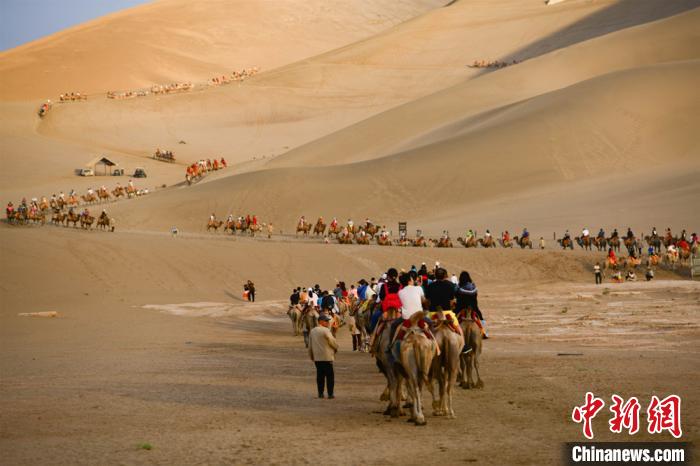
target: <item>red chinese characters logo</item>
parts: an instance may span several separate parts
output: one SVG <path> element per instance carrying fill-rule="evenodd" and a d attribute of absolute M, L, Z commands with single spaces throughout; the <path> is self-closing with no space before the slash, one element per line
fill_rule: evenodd
<path fill-rule="evenodd" d="M 640 405 L 638 400 L 636 397 L 632 397 L 624 403 L 622 398 L 615 394 L 612 395 L 613 404 L 610 409 L 614 416 L 609 422 L 610 431 L 614 433 L 621 433 L 623 428 L 627 429 L 630 435 L 633 435 L 637 433 L 639 429 L 639 417 Z"/>
<path fill-rule="evenodd" d="M 592 420 L 603 407 L 605 404 L 603 400 L 594 396 L 592 392 L 586 392 L 585 403 L 581 406 L 574 407 L 572 414 L 572 420 L 577 423 L 583 423 L 583 433 L 586 438 L 593 439 Z"/>
<path fill-rule="evenodd" d="M 657 434 L 667 431 L 676 438 L 680 438 L 682 434 L 681 423 L 681 398 L 676 395 L 670 395 L 661 400 L 656 396 L 652 396 L 647 409 L 647 431 L 651 434 Z M 640 412 L 641 408 L 638 398 L 632 397 L 626 401 L 620 396 L 613 394 L 610 409 L 612 416 L 608 422 L 611 433 L 622 433 L 625 429 L 630 436 L 636 434 L 640 428 Z M 582 423 L 583 435 L 588 439 L 594 439 L 592 423 L 593 419 L 605 405 L 604 400 L 587 391 L 584 404 L 580 406 L 575 406 L 572 412 L 572 420 L 577 423 Z"/>
<path fill-rule="evenodd" d="M 648 431 L 650 434 L 659 433 L 666 430 L 672 434 L 675 438 L 680 438 L 682 434 L 681 423 L 681 415 L 680 411 L 681 405 L 681 400 L 679 396 L 675 395 L 671 395 L 661 400 L 656 396 L 652 396 L 650 404 L 647 410 L 648 426 Z"/>

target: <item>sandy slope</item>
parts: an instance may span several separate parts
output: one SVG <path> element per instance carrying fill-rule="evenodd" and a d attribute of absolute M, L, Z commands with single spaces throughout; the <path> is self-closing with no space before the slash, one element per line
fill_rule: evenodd
<path fill-rule="evenodd" d="M 256 66 L 263 69 L 270 69 L 362 39 L 443 3 L 439 0 L 367 1 L 303 1 L 279 0 L 271 1 L 239 0 L 235 1 L 211 0 L 192 2 L 181 0 L 162 0 L 108 15 L 0 54 L 0 100 L 19 100 L 53 98 L 64 92 L 103 93 L 109 90 L 129 89 L 170 82 L 205 81 L 214 76 Z"/>
<path fill-rule="evenodd" d="M 0 107 L 3 118 L 28 122 L 21 137 L 38 141 L 46 158 L 50 158 L 52 140 L 75 143 L 71 166 L 80 166 L 99 152 L 111 154 L 130 169 L 148 162 L 142 161 L 157 147 L 170 147 L 183 161 L 224 154 L 229 161 L 246 161 L 277 156 L 293 148 L 402 103 L 484 74 L 500 75 L 509 69 L 491 73 L 464 66 L 476 59 L 527 59 L 632 25 L 668 16 L 698 4 L 692 1 L 672 2 L 573 2 L 555 9 L 546 7 L 540 1 L 461 2 L 437 9 L 376 36 L 306 60 L 265 72 L 240 86 L 229 86 L 192 94 L 116 102 L 96 98 L 86 103 L 57 106 L 40 125 L 28 117 L 36 110 L 31 103 L 23 107 Z M 294 158 L 301 163 L 315 159 L 314 164 L 345 162 L 365 157 L 351 136 L 330 144 L 321 142 L 312 149 L 304 149 L 305 156 L 283 157 L 281 163 Z M 516 98 L 523 98 L 576 82 L 592 75 L 582 65 L 569 76 L 550 79 L 550 73 L 534 76 L 522 84 L 525 89 Z M 390 127 L 376 126 L 360 139 L 372 140 L 377 149 L 383 149 L 391 129 L 405 126 L 401 141 L 415 137 L 409 112 L 400 113 L 401 124 L 389 121 Z M 49 186 L 49 181 L 57 173 L 35 168 L 2 182 L 4 188 L 15 187 L 9 194 L 20 193 L 23 184 Z M 10 143 L 17 133 L 8 131 L 4 155 L 12 164 L 23 156 L 23 145 Z M 181 169 L 156 164 L 150 174 L 170 182 L 180 177 Z M 502 86 L 494 81 L 497 92 L 492 107 L 514 101 L 501 93 Z M 57 180 L 53 189 L 71 189 Z M 601 66 L 597 72 L 611 71 L 609 66 Z M 84 180 L 76 180 L 73 184 L 86 187 Z M 296 42 L 288 45 L 296 51 Z M 431 111 L 439 124 L 439 115 Z"/>
<path fill-rule="evenodd" d="M 631 69 L 608 74 L 473 118 L 467 118 L 427 138 L 438 140 L 392 156 L 342 166 L 272 169 L 221 179 L 192 188 L 160 193 L 143 202 L 145 207 L 133 210 L 132 204 L 122 204 L 114 209 L 132 227 L 163 229 L 172 224 L 196 230 L 203 228 L 202 220 L 211 210 L 221 216 L 251 210 L 289 231 L 298 215 L 318 215 L 372 219 L 392 225 L 399 220 L 410 220 L 416 227 L 435 226 L 429 230 L 437 234 L 445 228 L 461 230 L 467 224 L 481 228 L 520 229 L 525 223 L 532 228 L 584 227 L 580 222 L 599 222 L 609 227 L 616 221 L 646 229 L 650 217 L 678 227 L 690 228 L 686 221 L 696 217 L 698 207 L 688 200 L 700 193 L 700 185 L 695 179 L 700 168 L 696 155 L 699 146 L 692 127 L 693 115 L 700 113 L 700 102 L 693 94 L 700 61 L 692 60 Z M 504 217 L 501 206 L 487 221 L 472 214 L 490 212 L 497 204 L 512 204 L 518 215 Z M 622 201 L 627 208 L 621 219 L 616 208 L 599 209 Z M 587 206 L 600 207 L 585 220 L 580 217 Z M 422 202 L 409 202 L 412 193 L 420 187 Z M 556 191 L 565 186 L 568 192 L 561 204 Z M 524 202 L 523 197 L 536 197 L 544 202 Z M 683 192 L 669 190 L 661 186 L 682 188 Z M 309 176 L 314 183 L 301 182 Z"/>

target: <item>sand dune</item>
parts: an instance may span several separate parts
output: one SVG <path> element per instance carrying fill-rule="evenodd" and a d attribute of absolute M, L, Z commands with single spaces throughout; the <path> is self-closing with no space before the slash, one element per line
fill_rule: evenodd
<path fill-rule="evenodd" d="M 603 206 L 613 199 L 627 202 L 646 197 L 650 188 L 663 180 L 664 186 L 672 186 L 678 181 L 689 190 L 688 197 L 700 193 L 700 185 L 689 181 L 700 169 L 697 159 L 698 144 L 692 126 L 693 116 L 700 112 L 700 103 L 693 91 L 700 66 L 700 60 L 666 61 L 671 58 L 691 56 L 692 47 L 684 47 L 682 24 L 693 24 L 684 17 L 668 19 L 668 28 L 679 33 L 660 56 L 653 48 L 650 55 L 662 64 L 631 68 L 607 74 L 483 113 L 456 119 L 456 105 L 449 109 L 452 122 L 413 142 L 414 148 L 372 160 L 318 168 L 321 159 L 304 160 L 294 168 L 270 169 L 215 181 L 187 190 L 163 193 L 148 199 L 138 212 L 126 205 L 115 210 L 132 226 L 163 229 L 174 222 L 189 229 L 203 230 L 205 217 L 212 211 L 220 215 L 253 211 L 288 232 L 299 215 L 363 218 L 367 216 L 393 226 L 397 220 L 408 220 L 437 234 L 445 228 L 459 231 L 467 224 L 487 228 L 513 229 L 527 223 L 531 229 L 560 228 L 581 223 L 580 212 L 588 204 Z M 683 218 L 692 218 L 694 207 L 671 196 L 650 204 L 631 202 L 639 208 L 626 210 L 621 220 L 616 209 L 600 212 L 599 222 L 621 221 L 645 229 L 649 218 L 662 218 L 680 228 Z M 395 135 L 402 114 L 399 108 L 362 123 L 363 129 Z M 494 205 L 513 204 L 519 223 L 487 214 L 490 223 L 472 218 L 471 212 L 487 213 Z M 563 189 L 587 194 L 566 199 L 573 204 L 557 204 L 558 191 Z M 629 32 L 644 36 L 649 31 L 645 28 L 621 33 L 625 43 L 636 42 Z M 461 96 L 448 99 L 450 90 L 435 95 L 439 102 L 462 101 Z M 614 51 L 616 39 L 613 34 L 601 45 Z M 498 72 L 472 81 L 475 85 L 498 77 Z M 362 135 L 363 144 L 371 147 L 374 141 L 369 132 Z M 520 203 L 519 198 L 536 197 L 543 202 Z M 335 135 L 350 140 L 351 128 Z M 427 98 L 418 103 L 442 108 Z M 596 48 L 583 43 L 591 56 Z M 341 143 L 337 144 L 338 159 L 342 159 Z M 416 191 L 421 193 L 418 201 L 412 200 Z M 403 107 L 418 114 L 411 104 Z M 432 119 L 420 118 L 428 127 Z M 558 58 L 567 63 L 564 51 Z M 461 85 L 451 91 L 464 92 Z M 387 115 L 396 117 L 394 125 Z M 640 48 L 649 50 L 642 41 Z"/>
<path fill-rule="evenodd" d="M 131 89 L 164 83 L 207 80 L 215 76 L 254 66 L 270 69 L 362 39 L 442 4 L 442 0 L 362 1 L 351 2 L 314 0 L 302 2 L 286 0 L 272 2 L 207 0 L 194 3 L 183 0 L 165 0 L 151 3 L 108 15 L 0 54 L 0 100 L 20 100 L 54 98 L 63 92 L 103 93 L 109 90 Z"/>
<path fill-rule="evenodd" d="M 700 8 L 668 19 L 627 29 L 560 50 L 518 65 L 487 74 L 445 90 L 390 110 L 289 152 L 271 162 L 270 167 L 346 163 L 384 156 L 396 151 L 421 144 L 421 139 L 445 126 L 444 135 L 450 136 L 450 125 L 470 117 L 476 122 L 480 121 L 479 115 L 499 108 L 600 75 L 623 69 L 668 62 L 700 58 L 699 40 L 696 25 L 700 17 Z"/>

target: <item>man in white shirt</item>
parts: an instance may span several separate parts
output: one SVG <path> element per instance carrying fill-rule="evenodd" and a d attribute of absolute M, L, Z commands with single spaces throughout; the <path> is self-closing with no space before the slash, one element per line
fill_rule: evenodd
<path fill-rule="evenodd" d="M 582 236 L 585 238 L 589 236 L 590 235 L 590 231 L 586 228 L 585 227 L 582 231 Z"/>
<path fill-rule="evenodd" d="M 398 293 L 402 306 L 401 310 L 403 322 L 397 321 L 391 325 L 396 326 L 401 325 L 401 327 L 395 334 L 394 341 L 401 341 L 404 335 L 411 325 L 410 319 L 415 313 L 423 310 L 423 306 L 426 301 L 422 286 L 416 286 L 411 274 L 403 274 L 399 279 L 402 288 Z M 433 336 L 429 329 L 427 322 L 422 318 L 417 324 L 423 331 L 428 339 L 432 339 Z"/>

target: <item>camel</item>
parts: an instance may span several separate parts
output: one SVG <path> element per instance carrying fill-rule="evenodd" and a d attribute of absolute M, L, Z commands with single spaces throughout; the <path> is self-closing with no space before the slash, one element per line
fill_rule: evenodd
<path fill-rule="evenodd" d="M 359 229 L 366 231 L 364 232 L 372 238 L 378 233 L 379 229 L 379 227 L 373 224 L 369 224 Z"/>
<path fill-rule="evenodd" d="M 521 249 L 528 247 L 532 250 L 532 241 L 531 241 L 529 236 L 520 238 L 517 236 L 513 236 L 513 241 L 521 247 Z"/>
<path fill-rule="evenodd" d="M 485 237 L 478 240 L 478 244 L 485 248 L 496 247 L 496 243 L 493 238 L 492 236 L 485 236 Z"/>
<path fill-rule="evenodd" d="M 57 225 L 62 224 L 64 221 L 66 214 L 60 210 L 54 207 L 51 222 L 52 224 Z"/>
<path fill-rule="evenodd" d="M 90 204 L 97 201 L 97 196 L 96 198 L 95 194 L 85 194 L 87 195 L 82 195 L 81 198 L 82 199 L 84 203 Z"/>
<path fill-rule="evenodd" d="M 296 232 L 297 236 L 300 231 L 302 232 L 304 236 L 308 236 L 309 232 L 311 229 L 311 225 L 312 224 L 308 223 L 303 224 L 301 223 L 302 222 L 298 223 L 296 228 Z"/>
<path fill-rule="evenodd" d="M 593 244 L 597 249 L 598 251 L 602 251 L 606 250 L 607 246 L 607 238 L 603 237 L 598 236 L 598 237 L 593 238 Z"/>
<path fill-rule="evenodd" d="M 513 248 L 513 241 L 511 240 L 506 240 L 503 239 L 499 240 L 500 243 L 503 248 Z"/>
<path fill-rule="evenodd" d="M 87 215 L 82 215 L 81 214 L 80 219 L 81 228 L 90 229 L 91 229 L 92 225 L 93 224 L 95 219 L 93 216 Z"/>
<path fill-rule="evenodd" d="M 258 224 L 251 224 L 249 227 L 250 236 L 254 237 L 256 233 L 262 231 L 262 226 Z"/>
<path fill-rule="evenodd" d="M 221 220 L 216 220 L 210 219 L 207 224 L 207 231 L 208 231 L 213 228 L 216 231 L 218 231 L 218 228 L 223 225 L 224 222 Z"/>
<path fill-rule="evenodd" d="M 235 234 L 235 227 L 236 229 L 235 221 L 233 220 L 227 220 L 224 225 L 223 233 L 224 232 L 225 233 L 229 230 L 231 230 L 231 234 Z"/>
<path fill-rule="evenodd" d="M 81 219 L 80 216 L 71 211 L 69 211 L 67 215 L 65 217 L 65 225 L 68 226 L 68 224 L 72 222 L 74 227 L 77 227 L 78 221 L 79 223 Z"/>
<path fill-rule="evenodd" d="M 112 195 L 117 199 L 122 196 L 126 196 L 125 191 L 123 187 L 119 186 L 120 187 L 116 187 L 112 192 Z"/>
<path fill-rule="evenodd" d="M 126 189 L 126 194 L 128 198 L 130 198 L 138 194 L 136 188 L 132 186 L 128 186 Z"/>
<path fill-rule="evenodd" d="M 70 195 L 68 198 L 67 205 L 70 206 L 75 206 L 79 205 L 79 200 L 77 196 L 75 195 Z"/>
<path fill-rule="evenodd" d="M 661 248 L 662 242 L 661 238 L 657 235 L 648 235 L 644 237 L 644 238 L 647 244 L 654 249 L 654 251 L 658 253 L 659 252 Z"/>
<path fill-rule="evenodd" d="M 629 252 L 633 251 L 636 247 L 637 245 L 637 241 L 635 237 L 626 237 L 624 240 L 624 244 L 628 251 Z"/>
<path fill-rule="evenodd" d="M 318 326 L 318 320 L 320 316 L 316 309 L 311 305 L 307 305 L 307 307 L 302 313 L 303 322 L 305 327 L 303 332 L 305 345 L 308 349 L 309 341 L 309 332 L 314 328 Z"/>
<path fill-rule="evenodd" d="M 322 236 L 325 234 L 326 224 L 324 223 L 323 222 L 321 218 L 319 218 L 314 227 L 313 231 L 314 235 L 318 236 Z"/>
<path fill-rule="evenodd" d="M 97 227 L 103 230 L 108 229 L 110 228 L 111 224 L 111 220 L 107 214 L 103 212 L 97 220 L 96 227 Z M 113 232 L 113 227 L 112 230 Z"/>
<path fill-rule="evenodd" d="M 106 190 L 99 190 L 97 193 L 98 197 L 100 201 L 108 201 L 110 197 L 110 193 L 105 189 Z"/>
<path fill-rule="evenodd" d="M 437 326 L 434 332 L 436 342 L 439 348 L 440 356 L 433 359 L 432 370 L 431 372 L 432 378 L 438 380 L 439 390 L 439 400 L 436 400 L 434 391 L 431 383 L 430 391 L 433 396 L 433 415 L 438 416 L 446 416 L 450 419 L 456 418 L 454 412 L 452 405 L 452 389 L 456 382 L 460 364 L 460 355 L 464 342 L 464 338 L 459 334 L 451 330 L 443 320 Z"/>
<path fill-rule="evenodd" d="M 452 248 L 453 244 L 449 237 L 446 237 L 442 238 L 438 241 L 437 246 L 439 248 Z"/>
<path fill-rule="evenodd" d="M 679 259 L 679 251 L 677 250 L 674 252 L 667 252 L 665 255 L 665 259 L 666 263 L 670 266 L 672 270 L 675 270 L 676 264 L 678 263 Z"/>
<path fill-rule="evenodd" d="M 328 231 L 328 236 L 330 236 L 334 234 L 336 235 L 336 237 L 340 234 L 342 230 L 339 224 L 335 223 L 337 224 L 334 227 L 333 225 L 329 226 Z"/>
<path fill-rule="evenodd" d="M 383 237 L 380 235 L 381 236 L 377 236 L 376 241 L 378 245 L 383 246 L 391 246 L 391 240 L 387 237 Z"/>
<path fill-rule="evenodd" d="M 561 238 L 557 240 L 557 241 L 563 249 L 565 249 L 569 248 L 573 251 L 573 241 L 570 239 L 572 238 L 568 238 L 564 237 L 566 238 Z"/>
<path fill-rule="evenodd" d="M 389 398 L 389 402 L 384 414 L 393 417 L 398 417 L 402 415 L 403 411 L 401 405 L 401 391 L 402 379 L 401 370 L 398 362 L 391 353 L 392 335 L 391 331 L 392 323 L 400 314 L 397 309 L 389 309 L 387 313 L 387 319 L 380 333 L 375 335 L 375 349 L 374 354 L 377 366 L 387 379 L 387 385 Z"/>
<path fill-rule="evenodd" d="M 298 303 L 297 305 L 290 306 L 290 307 L 287 313 L 292 323 L 294 336 L 299 336 L 302 332 L 302 323 L 303 325 L 302 316 L 302 311 L 301 307 Z"/>
<path fill-rule="evenodd" d="M 337 238 L 339 244 L 352 244 L 352 235 L 349 233 L 345 234 L 347 235 L 339 236 Z"/>
<path fill-rule="evenodd" d="M 46 198 L 42 198 L 42 199 L 39 205 L 39 210 L 41 210 L 43 212 L 47 211 L 49 208 L 49 204 Z"/>
<path fill-rule="evenodd" d="M 45 224 L 45 221 L 46 217 L 43 211 L 35 210 L 37 211 L 32 211 L 30 210 L 27 217 L 27 220 L 37 223 Z"/>
<path fill-rule="evenodd" d="M 476 237 L 473 236 L 466 240 L 462 238 L 461 237 L 457 239 L 458 242 L 464 246 L 464 247 L 469 248 L 477 247 L 477 241 Z"/>
<path fill-rule="evenodd" d="M 618 236 L 614 236 L 609 238 L 608 238 L 607 242 L 608 242 L 609 247 L 613 249 L 615 252 L 619 252 L 621 244 L 620 240 Z"/>
<path fill-rule="evenodd" d="M 580 237 L 576 236 L 575 239 L 576 243 L 585 250 L 592 250 L 592 241 L 590 236 Z"/>
<path fill-rule="evenodd" d="M 483 336 L 480 328 L 472 318 L 466 318 L 460 324 L 464 337 L 466 345 L 472 349 L 469 353 L 460 355 L 461 371 L 461 380 L 460 385 L 462 389 L 477 388 L 483 388 L 484 384 L 480 378 L 479 369 L 479 363 L 478 359 L 481 353 Z M 472 369 L 475 369 L 477 380 L 474 384 L 472 373 Z"/>
<path fill-rule="evenodd" d="M 368 235 L 361 235 L 361 234 L 356 236 L 356 243 L 359 245 L 369 245 L 370 243 L 370 236 Z"/>
<path fill-rule="evenodd" d="M 415 248 L 416 247 L 425 247 L 427 246 L 425 238 L 422 236 L 421 236 L 417 238 L 416 239 L 413 244 Z"/>
<path fill-rule="evenodd" d="M 355 324 L 360 331 L 361 337 L 361 344 L 359 350 L 364 352 L 368 351 L 369 332 L 370 320 L 374 305 L 377 302 L 373 300 L 368 300 L 363 302 L 354 302 L 350 309 L 350 314 L 355 317 Z"/>
<path fill-rule="evenodd" d="M 430 386 L 430 373 L 433 360 L 437 353 L 437 346 L 434 340 L 428 339 L 420 328 L 416 327 L 417 322 L 423 319 L 423 312 L 417 312 L 410 318 L 411 326 L 400 345 L 400 359 L 406 384 L 411 401 L 411 415 L 408 422 L 414 422 L 416 426 L 421 426 L 426 424 L 423 408 L 422 396 L 423 386 Z"/>

